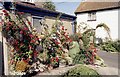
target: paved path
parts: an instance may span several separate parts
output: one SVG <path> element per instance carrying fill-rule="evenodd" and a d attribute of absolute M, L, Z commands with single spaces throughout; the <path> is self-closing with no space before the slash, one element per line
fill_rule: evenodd
<path fill-rule="evenodd" d="M 104 64 L 105 63 L 107 67 L 96 67 L 98 68 L 91 66 L 92 67 L 97 70 L 98 73 L 102 75 L 118 75 L 118 53 L 112 53 L 100 51 L 99 50 L 98 55 L 104 60 Z"/>
<path fill-rule="evenodd" d="M 62 67 L 57 68 L 52 70 L 41 73 L 37 74 L 40 75 L 62 75 L 72 68 L 77 67 L 75 66 L 79 66 L 80 65 L 76 65 L 74 66 Z"/>
<path fill-rule="evenodd" d="M 101 51 L 99 51 L 98 54 L 105 62 L 106 65 L 107 63 L 107 66 L 115 68 L 118 68 L 118 53 L 112 53 Z"/>

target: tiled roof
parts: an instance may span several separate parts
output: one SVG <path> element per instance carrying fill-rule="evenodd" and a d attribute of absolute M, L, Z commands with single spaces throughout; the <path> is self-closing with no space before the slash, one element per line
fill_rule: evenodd
<path fill-rule="evenodd" d="M 29 4 L 28 2 L 28 4 L 19 2 L 16 4 L 20 6 L 26 7 L 26 10 L 28 8 L 32 8 L 27 10 L 34 10 L 34 14 L 36 12 L 38 12 L 42 15 L 43 14 L 44 15 L 48 15 L 50 17 L 58 17 L 56 16 L 60 15 L 60 13 L 62 14 L 61 18 L 71 20 L 75 20 L 76 18 L 76 16 L 71 15 L 56 11 L 53 11 L 40 7 L 33 4 Z M 17 9 L 21 9 L 23 8 L 19 8 Z M 40 12 L 41 12 L 42 13 L 40 13 Z"/>
<path fill-rule="evenodd" d="M 29 13 L 33 15 L 39 16 L 43 16 L 56 17 L 60 15 L 61 14 L 62 14 L 61 17 L 63 19 L 71 20 L 75 20 L 76 18 L 77 17 L 72 15 L 66 14 L 61 12 L 48 10 L 35 5 L 35 4 L 23 2 L 16 2 L 16 10 L 23 12 Z M 8 6 L 8 2 L 7 5 L 4 5 L 8 7 L 6 8 L 10 8 Z"/>
<path fill-rule="evenodd" d="M 120 0 L 115 1 L 117 2 L 111 2 L 113 1 L 109 2 L 109 0 L 104 0 L 104 2 L 99 2 L 102 0 L 97 1 L 99 0 L 86 0 L 88 1 L 81 2 L 77 9 L 76 8 L 75 14 L 80 13 L 93 11 L 102 10 L 115 8 L 119 8 L 120 7 L 120 3 L 116 1 L 120 1 Z"/>

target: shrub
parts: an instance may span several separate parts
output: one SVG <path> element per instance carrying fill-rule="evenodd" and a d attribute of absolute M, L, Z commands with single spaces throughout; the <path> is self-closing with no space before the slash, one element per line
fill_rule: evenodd
<path fill-rule="evenodd" d="M 70 35 L 70 38 L 74 41 L 79 41 L 79 35 L 77 34 L 72 34 L 74 35 Z"/>
<path fill-rule="evenodd" d="M 120 40 L 116 40 L 118 41 L 110 41 L 104 42 L 101 46 L 102 50 L 104 50 L 108 52 L 120 52 Z"/>
<path fill-rule="evenodd" d="M 75 77 L 77 76 L 82 77 L 84 75 L 85 75 L 89 77 L 100 77 L 100 75 L 94 70 L 85 66 L 81 65 L 82 66 L 78 66 L 69 70 L 68 72 L 64 74 L 64 77 L 76 76 Z"/>

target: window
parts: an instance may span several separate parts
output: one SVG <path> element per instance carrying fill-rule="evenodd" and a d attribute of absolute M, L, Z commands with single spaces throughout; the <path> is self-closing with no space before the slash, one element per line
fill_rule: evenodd
<path fill-rule="evenodd" d="M 23 0 L 26 2 L 34 2 L 31 0 Z"/>
<path fill-rule="evenodd" d="M 96 12 L 90 12 L 92 13 L 88 13 L 88 21 L 96 21 Z"/>
<path fill-rule="evenodd" d="M 42 17 L 33 16 L 33 25 L 37 30 L 37 31 L 41 33 L 42 28 L 41 30 L 41 28 L 42 24 L 41 26 L 40 22 L 42 19 Z"/>

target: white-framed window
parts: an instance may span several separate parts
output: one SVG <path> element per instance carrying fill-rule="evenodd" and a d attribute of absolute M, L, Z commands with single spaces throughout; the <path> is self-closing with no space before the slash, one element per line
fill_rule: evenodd
<path fill-rule="evenodd" d="M 33 25 L 37 30 L 37 31 L 41 33 L 42 29 L 42 26 L 41 28 L 42 24 L 40 23 L 43 18 L 44 17 L 32 16 L 32 21 Z"/>
<path fill-rule="evenodd" d="M 89 13 L 88 14 L 88 21 L 96 21 L 96 12 L 91 12 Z"/>

